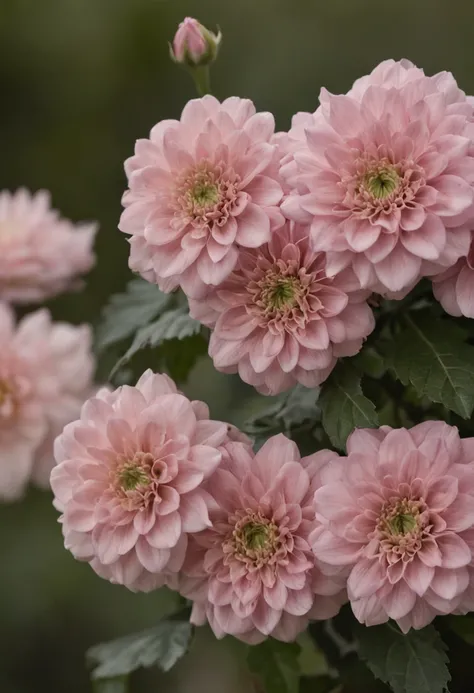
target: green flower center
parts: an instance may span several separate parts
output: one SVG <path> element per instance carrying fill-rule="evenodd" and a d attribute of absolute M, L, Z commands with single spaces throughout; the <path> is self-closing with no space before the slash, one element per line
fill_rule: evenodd
<path fill-rule="evenodd" d="M 205 208 L 213 206 L 219 202 L 219 191 L 217 185 L 204 181 L 198 181 L 192 189 L 191 196 L 194 204 L 199 207 Z"/>
<path fill-rule="evenodd" d="M 272 285 L 268 287 L 267 294 L 267 305 L 274 310 L 281 310 L 285 308 L 292 308 L 297 304 L 298 292 L 300 287 L 300 283 L 297 277 L 278 278 Z"/>
<path fill-rule="evenodd" d="M 121 486 L 125 491 L 135 490 L 139 486 L 148 486 L 150 482 L 150 479 L 146 472 L 140 467 L 132 463 L 124 466 L 120 471 L 118 475 L 118 479 Z"/>
<path fill-rule="evenodd" d="M 388 525 L 391 531 L 394 535 L 404 535 L 408 533 L 413 531 L 417 525 L 417 521 L 415 517 L 410 514 L 400 513 L 387 522 Z"/>
<path fill-rule="evenodd" d="M 270 526 L 258 523 L 251 522 L 242 527 L 243 542 L 247 549 L 254 550 L 263 548 L 269 543 L 269 527 Z"/>
<path fill-rule="evenodd" d="M 390 167 L 386 167 L 378 170 L 370 172 L 365 175 L 365 186 L 372 196 L 377 199 L 383 199 L 387 197 L 398 188 L 400 177 L 395 168 Z"/>

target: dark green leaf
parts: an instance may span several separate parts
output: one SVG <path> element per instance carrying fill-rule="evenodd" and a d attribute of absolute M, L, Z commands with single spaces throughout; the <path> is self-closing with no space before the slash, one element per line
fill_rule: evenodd
<path fill-rule="evenodd" d="M 160 354 L 162 365 L 173 379 L 179 383 L 186 381 L 190 372 L 194 366 L 197 359 L 207 353 L 208 347 L 208 341 L 200 334 L 199 333 L 182 340 L 175 339 L 164 342 L 160 348 Z"/>
<path fill-rule="evenodd" d="M 378 427 L 378 417 L 373 403 L 364 396 L 361 387 L 361 374 L 350 364 L 346 362 L 340 362 L 324 385 L 320 399 L 323 426 L 331 441 L 336 448 L 344 449 L 348 435 L 356 428 Z"/>
<path fill-rule="evenodd" d="M 117 363 L 112 371 L 111 376 L 114 374 L 125 364 L 139 351 L 145 348 L 150 347 L 154 348 L 158 347 L 166 341 L 176 339 L 180 340 L 198 334 L 201 329 L 200 323 L 190 317 L 187 305 L 183 305 L 174 309 L 165 311 L 156 321 L 142 328 L 136 332 L 135 337 L 130 347 Z"/>
<path fill-rule="evenodd" d="M 383 376 L 387 369 L 387 365 L 383 357 L 372 347 L 365 346 L 361 351 L 352 361 L 353 365 L 359 370 L 373 378 L 378 379 Z"/>
<path fill-rule="evenodd" d="M 433 402 L 441 403 L 464 418 L 469 418 L 474 408 L 474 348 L 465 343 L 464 331 L 450 321 L 437 319 L 426 311 L 421 311 L 406 317 L 407 326 L 395 337 L 389 352 L 390 365 L 398 378 L 406 385 L 411 383 L 420 398 L 426 397 Z"/>
<path fill-rule="evenodd" d="M 297 643 L 282 643 L 272 639 L 268 639 L 259 645 L 250 647 L 247 656 L 247 661 L 250 671 L 258 676 L 266 693 L 297 693 L 299 684 L 299 668 L 298 659 L 300 648 Z"/>
<path fill-rule="evenodd" d="M 474 645 L 474 618 L 467 616 L 451 616 L 448 621 L 450 629 L 454 632 L 469 645 Z"/>
<path fill-rule="evenodd" d="M 132 335 L 140 328 L 146 325 L 162 311 L 170 300 L 170 296 L 160 291 L 158 287 L 141 279 L 134 279 L 127 285 L 126 292 L 112 296 L 109 303 L 103 310 L 103 319 L 97 331 L 96 340 L 97 347 L 101 352 L 107 347 Z"/>
<path fill-rule="evenodd" d="M 88 651 L 87 656 L 89 663 L 93 667 L 92 676 L 93 680 L 114 678 L 127 675 L 140 667 L 148 667 L 156 665 L 165 672 L 170 670 L 175 664 L 187 651 L 191 641 L 192 627 L 188 622 L 165 620 L 153 628 L 112 641 L 94 646 Z"/>
<path fill-rule="evenodd" d="M 357 629 L 358 637 L 359 654 L 364 659 L 374 675 L 389 685 L 395 693 L 444 693 L 448 690 L 447 685 L 451 678 L 447 667 L 448 659 L 445 646 L 438 633 L 432 625 L 420 631 L 411 630 L 405 636 L 395 625 L 389 624 L 367 628 L 361 627 Z"/>

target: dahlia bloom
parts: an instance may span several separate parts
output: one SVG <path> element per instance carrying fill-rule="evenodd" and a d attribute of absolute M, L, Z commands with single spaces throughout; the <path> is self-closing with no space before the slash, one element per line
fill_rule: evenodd
<path fill-rule="evenodd" d="M 320 525 L 313 533 L 311 540 L 315 556 L 333 566 L 347 566 L 351 571 L 348 578 L 348 595 L 355 615 L 360 622 L 370 626 L 394 619 L 403 631 L 424 628 L 436 615 L 452 613 L 461 608 L 470 581 L 468 567 L 474 556 L 474 438 L 461 440 L 457 429 L 442 422 L 428 421 L 409 430 L 388 428 L 356 430 L 347 441 L 348 456 L 332 463 L 332 479 L 315 492 L 315 501 Z"/>
<path fill-rule="evenodd" d="M 345 580 L 340 571 L 315 562 L 308 537 L 315 526 L 314 494 L 324 476 L 324 466 L 336 453 L 323 451 L 302 459 L 295 444 L 281 434 L 269 439 L 255 456 L 247 446 L 240 443 L 230 443 L 225 446 L 223 461 L 208 483 L 208 489 L 217 502 L 210 515 L 213 526 L 191 538 L 187 557 L 180 575 L 179 588 L 182 594 L 194 601 L 191 622 L 199 626 L 208 621 L 218 639 L 229 633 L 251 644 L 262 642 L 268 635 L 287 642 L 293 640 L 307 625 L 310 619 L 326 619 L 335 615 L 346 599 Z"/>
<path fill-rule="evenodd" d="M 454 316 L 458 317 L 462 315 L 469 318 L 474 318 L 474 240 L 471 240 L 471 246 L 467 257 L 463 257 L 452 267 L 444 272 L 433 277 L 432 287 L 435 298 L 440 302 L 446 312 Z"/>
<path fill-rule="evenodd" d="M 90 270 L 95 260 L 92 248 L 97 228 L 95 224 L 85 224 L 75 225 L 67 219 L 60 218 L 58 212 L 52 209 L 49 192 L 42 191 L 32 194 L 23 188 L 14 193 L 5 190 L 0 192 L 0 299 L 15 303 L 41 302 L 74 286 L 76 278 Z"/>
<path fill-rule="evenodd" d="M 137 140 L 135 155 L 124 163 L 130 186 L 123 198 L 124 209 L 119 228 L 131 237 L 130 267 L 149 281 L 157 283 L 163 290 L 169 291 L 180 285 L 189 296 L 197 296 L 206 291 L 206 285 L 219 285 L 235 267 L 240 247 L 255 248 L 268 241 L 273 230 L 282 225 L 283 219 L 278 206 L 283 194 L 278 178 L 279 158 L 277 145 L 270 142 L 274 131 L 274 119 L 270 113 L 256 113 L 252 101 L 232 97 L 221 103 L 211 96 L 191 100 L 184 109 L 180 120 L 164 120 L 152 129 L 149 140 Z"/>
<path fill-rule="evenodd" d="M 369 75 L 357 81 L 348 95 L 332 95 L 325 91 L 320 94 L 321 106 L 314 115 L 299 114 L 288 137 L 294 152 L 291 161 L 285 160 L 281 172 L 296 193 L 285 200 L 281 208 L 289 218 L 310 224 L 314 250 L 328 252 L 328 272 L 332 273 L 351 264 L 362 284 L 382 293 L 406 292 L 423 276 L 434 274 L 452 266 L 469 251 L 470 235 L 467 224 L 474 218 L 474 187 L 473 108 L 450 74 L 444 72 L 430 78 L 408 61 L 395 62 L 390 60 L 382 63 Z"/>
<path fill-rule="evenodd" d="M 366 301 L 369 292 L 360 290 L 360 285 L 351 269 L 347 269 L 328 279 L 325 270 L 325 254 L 311 251 L 307 228 L 288 222 L 283 228 L 274 233 L 269 243 L 258 249 L 241 251 L 238 266 L 227 280 L 201 300 L 190 300 L 190 311 L 192 316 L 213 329 L 208 350 L 217 369 L 226 372 L 238 372 L 241 378 L 265 394 L 275 394 L 291 387 L 298 382 L 308 387 L 314 387 L 326 379 L 336 363 L 338 357 L 355 355 L 360 349 L 364 339 L 374 328 L 373 314 Z"/>
<path fill-rule="evenodd" d="M 56 466 L 51 473 L 51 484 L 55 497 L 55 505 L 60 512 L 66 546 L 78 560 L 87 561 L 100 576 L 136 591 L 148 591 L 162 585 L 181 568 L 188 543 L 188 533 L 199 532 L 210 525 L 209 510 L 213 505 L 213 498 L 202 487 L 202 482 L 209 477 L 221 461 L 220 447 L 229 437 L 226 423 L 209 420 L 209 411 L 202 402 L 192 402 L 178 392 L 174 383 L 165 375 L 153 374 L 149 369 L 142 376 L 135 387 L 123 386 L 112 392 L 103 389 L 83 406 L 80 419 L 68 425 L 55 443 Z"/>
<path fill-rule="evenodd" d="M 0 304 L 0 500 L 15 500 L 22 495 L 28 482 L 32 480 L 43 487 L 48 485 L 50 471 L 53 465 L 53 441 L 64 425 L 76 417 L 90 389 L 94 363 L 91 351 L 91 332 L 88 326 L 75 327 L 64 323 L 52 323 L 48 310 L 40 310 L 26 316 L 15 327 L 13 311 L 5 304 Z"/>

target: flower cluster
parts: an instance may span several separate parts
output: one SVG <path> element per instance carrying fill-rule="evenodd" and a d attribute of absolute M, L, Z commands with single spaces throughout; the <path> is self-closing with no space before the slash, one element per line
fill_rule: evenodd
<path fill-rule="evenodd" d="M 322 89 L 319 108 L 313 113 L 297 113 L 289 133 L 275 133 L 272 115 L 257 112 L 250 101 L 233 97 L 221 103 L 210 96 L 188 102 L 179 121 L 166 120 L 153 127 L 149 138 L 137 141 L 135 153 L 125 164 L 129 182 L 120 229 L 131 237 L 130 267 L 168 292 L 180 286 L 190 299 L 192 315 L 213 329 L 209 351 L 217 369 L 236 373 L 263 393 L 276 394 L 298 382 L 311 387 L 328 377 L 338 357 L 356 354 L 375 324 L 367 300 L 372 291 L 391 298 L 403 298 L 423 276 L 433 278 L 435 293 L 450 313 L 472 316 L 469 249 L 474 218 L 474 108 L 448 72 L 429 77 L 410 62 L 384 61 L 371 74 L 356 81 L 347 95 L 333 95 Z M 199 30 L 187 23 L 180 31 L 186 30 L 198 49 Z"/>
<path fill-rule="evenodd" d="M 325 449 L 302 459 L 296 445 L 282 434 L 270 438 L 256 454 L 243 434 L 221 422 L 210 420 L 206 405 L 185 398 L 168 377 L 147 371 L 135 387 L 123 386 L 114 392 L 101 391 L 84 405 L 80 419 L 66 426 L 55 447 L 57 464 L 50 477 L 67 547 L 77 559 L 89 562 L 98 575 L 134 590 L 147 591 L 166 584 L 193 601 L 192 622 L 198 625 L 208 622 L 218 638 L 228 633 L 254 645 L 269 636 L 285 641 L 293 641 L 311 620 L 333 617 L 348 598 L 359 621 L 372 626 L 394 618 L 404 632 L 424 627 L 437 615 L 466 612 L 474 607 L 474 439 L 461 440 L 456 428 L 433 420 L 408 429 L 357 430 L 349 437 L 347 458 Z"/>

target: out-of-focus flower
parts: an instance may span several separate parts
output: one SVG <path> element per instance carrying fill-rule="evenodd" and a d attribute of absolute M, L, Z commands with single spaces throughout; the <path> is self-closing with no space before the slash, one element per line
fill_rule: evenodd
<path fill-rule="evenodd" d="M 235 267 L 240 247 L 255 248 L 268 241 L 273 230 L 282 225 L 284 220 L 278 206 L 283 194 L 279 179 L 279 157 L 277 145 L 270 143 L 274 130 L 274 119 L 270 113 L 256 113 L 252 101 L 232 97 L 221 103 L 211 96 L 188 102 L 179 121 L 165 119 L 152 129 L 149 140 L 142 139 L 137 142 L 134 156 L 127 160 L 125 167 L 130 187 L 123 197 L 124 211 L 121 218 L 120 229 L 131 236 L 130 267 L 149 281 L 157 283 L 163 290 L 169 291 L 180 285 L 189 296 L 202 296 L 208 285 L 219 285 Z"/>
<path fill-rule="evenodd" d="M 96 224 L 83 224 L 75 225 L 67 219 L 63 219 L 51 206 L 49 193 L 42 191 L 32 194 L 23 188 L 14 193 L 5 190 L 0 192 L 0 299 L 15 303 L 28 303 L 39 302 L 75 286 L 77 278 L 90 270 L 96 260 L 92 248 L 97 228 Z"/>
<path fill-rule="evenodd" d="M 471 246 L 467 257 L 463 257 L 452 267 L 444 272 L 433 277 L 433 281 L 432 285 L 435 298 L 439 301 L 447 313 L 457 317 L 462 315 L 469 318 L 474 318 L 474 241 L 471 239 Z"/>
<path fill-rule="evenodd" d="M 238 372 L 241 378 L 265 394 L 275 394 L 291 387 L 298 382 L 312 388 L 325 380 L 335 365 L 338 357 L 355 355 L 360 349 L 364 340 L 374 327 L 373 314 L 366 301 L 369 292 L 362 290 L 352 270 L 346 269 L 335 276 L 328 278 L 325 271 L 325 254 L 311 251 L 307 228 L 288 222 L 283 228 L 274 233 L 269 243 L 257 249 L 241 251 L 238 266 L 227 280 L 201 300 L 190 300 L 191 315 L 213 329 L 209 350 L 216 368 L 225 372 Z"/>
<path fill-rule="evenodd" d="M 326 619 L 335 615 L 346 599 L 345 580 L 341 572 L 315 562 L 309 542 L 309 535 L 315 525 L 314 491 L 320 486 L 326 463 L 337 454 L 326 451 L 301 459 L 296 445 L 281 434 L 268 440 L 255 456 L 242 443 L 230 443 L 225 446 L 223 462 L 209 481 L 208 488 L 217 502 L 210 514 L 213 526 L 192 537 L 187 557 L 180 576 L 179 590 L 194 601 L 191 621 L 198 626 L 208 621 L 217 637 L 230 634 L 254 645 L 269 636 L 290 642 L 307 626 L 309 619 Z"/>
<path fill-rule="evenodd" d="M 449 268 L 468 252 L 470 235 L 467 224 L 474 216 L 474 188 L 473 107 L 450 74 L 444 72 L 430 78 L 408 61 L 385 61 L 368 76 L 358 80 L 347 95 L 332 95 L 323 90 L 320 98 L 321 106 L 313 116 L 299 113 L 285 144 L 294 154 L 283 161 L 282 174 L 296 193 L 286 198 L 282 208 L 290 218 L 310 224 L 314 250 L 328 252 L 328 270 L 330 274 L 351 264 L 363 285 L 382 293 L 407 292 L 420 278 Z"/>
<path fill-rule="evenodd" d="M 135 387 L 123 386 L 113 392 L 101 391 L 84 405 L 80 419 L 66 426 L 55 446 L 57 465 L 51 473 L 51 485 L 55 495 L 55 506 L 60 510 L 66 546 L 77 559 L 87 561 L 100 576 L 136 591 L 149 591 L 172 579 L 180 569 L 186 553 L 189 533 L 199 532 L 210 526 L 209 511 L 215 504 L 210 494 L 201 486 L 221 462 L 220 445 L 236 434 L 224 423 L 210 420 L 208 408 L 201 402 L 192 402 L 178 392 L 174 383 L 166 376 L 146 371 Z"/>
<path fill-rule="evenodd" d="M 194 18 L 186 17 L 180 24 L 170 47 L 170 53 L 173 60 L 178 63 L 191 67 L 207 65 L 214 61 L 216 57 L 222 37 L 220 31 L 217 35 L 210 31 Z"/>
<path fill-rule="evenodd" d="M 94 361 L 91 351 L 91 332 L 88 326 L 77 327 L 63 323 L 52 323 L 48 310 L 41 310 L 28 315 L 15 327 L 12 310 L 6 304 L 0 304 L 0 500 L 14 500 L 21 496 L 28 482 L 32 480 L 42 486 L 48 485 L 50 471 L 53 465 L 53 440 L 63 427 L 78 415 L 81 406 L 90 392 Z"/>
<path fill-rule="evenodd" d="M 348 580 L 348 594 L 354 613 L 361 623 L 376 625 L 394 618 L 403 631 L 424 628 L 436 615 L 452 613 L 463 607 L 465 594 L 470 582 L 468 566 L 473 561 L 474 532 L 474 438 L 460 440 L 457 429 L 442 422 L 430 421 L 408 429 L 357 429 L 347 441 L 348 457 L 331 463 L 331 480 L 315 492 L 317 516 L 321 523 L 311 537 L 316 557 L 334 566 L 348 566 L 351 570 Z"/>

